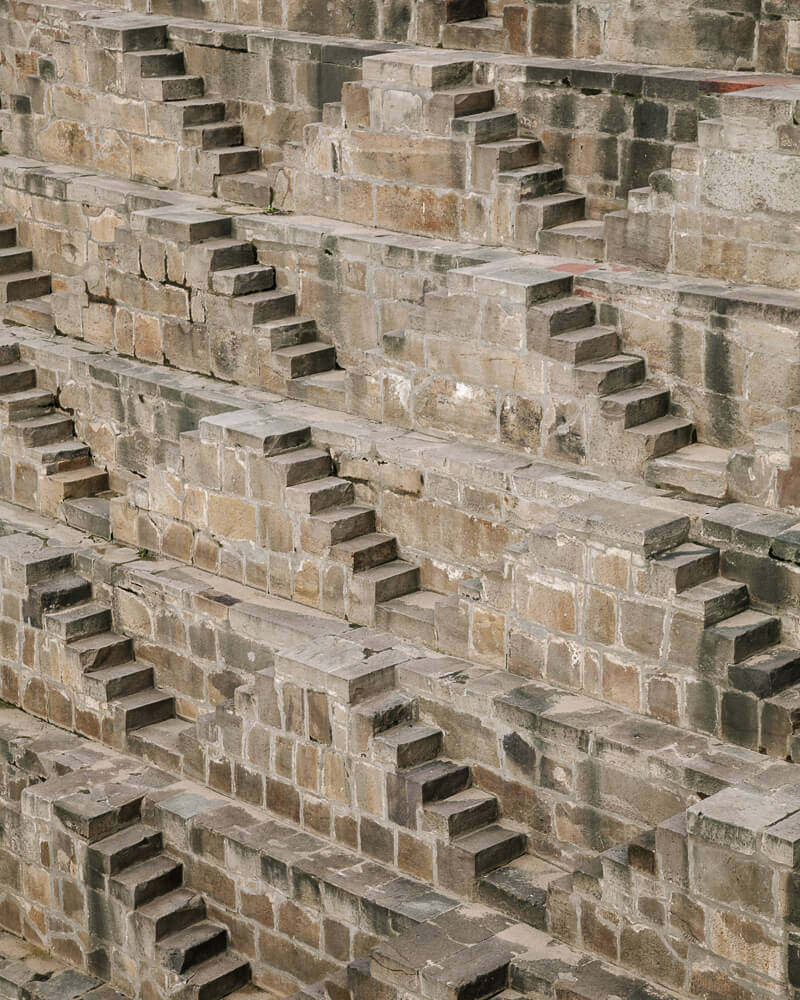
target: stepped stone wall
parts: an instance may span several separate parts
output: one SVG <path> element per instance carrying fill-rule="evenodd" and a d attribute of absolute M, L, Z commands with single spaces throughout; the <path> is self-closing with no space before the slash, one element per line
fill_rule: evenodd
<path fill-rule="evenodd" d="M 798 1000 L 800 996 L 800 423 L 797 180 L 799 10 L 794 2 L 573 0 L 152 1 L 4 0 L 0 19 L 0 1000 Z"/>

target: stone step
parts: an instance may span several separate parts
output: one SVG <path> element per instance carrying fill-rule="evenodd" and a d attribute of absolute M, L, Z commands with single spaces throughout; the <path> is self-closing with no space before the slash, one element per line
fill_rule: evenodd
<path fill-rule="evenodd" d="M 218 1000 L 248 984 L 251 976 L 250 964 L 228 952 L 193 967 L 184 984 L 173 993 L 174 1000 Z"/>
<path fill-rule="evenodd" d="M 151 901 L 156 898 L 181 887 L 183 880 L 183 865 L 164 854 L 159 854 L 154 857 L 135 863 L 119 872 L 109 881 L 110 893 L 130 909 L 135 909 Z"/>
<path fill-rule="evenodd" d="M 239 296 L 271 290 L 275 288 L 275 270 L 271 267 L 266 267 L 259 264 L 249 264 L 244 266 L 238 266 L 225 269 L 214 270 L 210 277 L 211 288 L 216 294 L 235 296 Z"/>
<path fill-rule="evenodd" d="M 290 380 L 287 385 L 287 394 L 290 398 L 303 400 L 311 404 L 333 410 L 345 411 L 347 399 L 346 373 L 340 369 L 331 370 Z"/>
<path fill-rule="evenodd" d="M 440 134 L 446 134 L 452 124 L 452 119 L 474 114 L 490 111 L 495 107 L 495 93 L 492 87 L 463 86 L 439 90 L 428 99 L 426 111 L 428 128 Z"/>
<path fill-rule="evenodd" d="M 517 137 L 518 121 L 516 113 L 505 109 L 496 109 L 471 115 L 466 115 L 453 119 L 451 126 L 451 133 L 454 137 L 464 139 L 477 144 L 492 142 Z"/>
<path fill-rule="evenodd" d="M 593 300 L 583 296 L 568 295 L 538 302 L 528 309 L 527 323 L 529 334 L 536 337 L 551 336 L 590 327 L 595 323 L 596 307 Z"/>
<path fill-rule="evenodd" d="M 538 248 L 540 252 L 560 256 L 577 258 L 582 260 L 601 261 L 605 259 L 605 245 L 604 222 L 595 220 L 579 220 L 549 228 L 543 229 L 539 236 Z"/>
<path fill-rule="evenodd" d="M 181 123 L 184 128 L 221 122 L 224 120 L 226 110 L 224 101 L 199 98 L 174 102 L 170 104 L 181 117 Z"/>
<path fill-rule="evenodd" d="M 128 662 L 133 659 L 133 644 L 131 638 L 109 631 L 104 633 L 75 640 L 67 648 L 67 654 L 76 657 L 80 668 L 87 673 L 93 672 Z"/>
<path fill-rule="evenodd" d="M 639 437 L 644 454 L 649 458 L 662 456 L 673 452 L 691 443 L 694 433 L 694 426 L 691 421 L 681 417 L 671 415 L 667 415 L 627 429 L 627 434 L 634 434 Z"/>
<path fill-rule="evenodd" d="M 308 550 L 310 545 L 314 551 L 320 548 L 327 548 L 345 541 L 375 532 L 376 523 L 376 513 L 374 508 L 359 506 L 347 506 L 321 512 L 303 523 L 301 533 L 303 548 Z"/>
<path fill-rule="evenodd" d="M 436 636 L 435 619 L 436 607 L 445 599 L 443 595 L 433 591 L 416 589 L 380 604 L 376 608 L 376 626 L 391 632 L 395 636 L 428 645 L 434 645 Z"/>
<path fill-rule="evenodd" d="M 215 175 L 225 175 L 251 171 L 261 166 L 261 153 L 259 149 L 242 145 L 233 145 L 226 147 L 221 147 L 205 150 L 206 155 L 213 158 L 213 171 Z"/>
<path fill-rule="evenodd" d="M 175 700 L 173 696 L 156 689 L 150 689 L 125 696 L 114 703 L 116 711 L 121 719 L 126 732 L 137 729 L 172 718 L 175 714 Z"/>
<path fill-rule="evenodd" d="M 237 320 L 250 327 L 267 323 L 271 321 L 291 316 L 296 312 L 296 298 L 294 293 L 276 290 L 240 296 L 233 301 L 234 315 Z"/>
<path fill-rule="evenodd" d="M 216 190 L 218 197 L 240 204 L 250 205 L 264 209 L 268 208 L 272 205 L 274 194 L 272 175 L 265 171 L 257 170 L 252 170 L 243 173 L 221 176 L 216 179 Z"/>
<path fill-rule="evenodd" d="M 165 207 L 149 210 L 142 210 L 132 214 L 132 229 L 146 231 L 150 235 L 196 246 L 213 239 L 230 239 L 232 227 L 232 218 L 228 215 L 193 208 Z"/>
<path fill-rule="evenodd" d="M 535 199 L 526 200 L 520 207 L 519 211 L 524 214 L 527 229 L 532 232 L 553 228 L 567 223 L 581 221 L 585 216 L 585 196 L 569 192 L 562 192 Z"/>
<path fill-rule="evenodd" d="M 257 264 L 257 256 L 255 246 L 250 242 L 227 237 L 207 239 L 196 245 L 192 252 L 202 259 L 208 272 L 225 271 L 230 269 L 245 268 Z"/>
<path fill-rule="evenodd" d="M 671 593 L 680 594 L 712 579 L 718 575 L 720 558 L 718 549 L 687 542 L 656 556 L 650 562 L 650 575 L 657 593 L 665 596 Z"/>
<path fill-rule="evenodd" d="M 112 622 L 111 610 L 108 606 L 94 602 L 88 602 L 77 606 L 73 606 L 57 612 L 48 613 L 44 617 L 44 627 L 46 631 L 66 641 L 107 631 L 111 628 Z"/>
<path fill-rule="evenodd" d="M 503 17 L 487 17 L 451 22 L 444 25 L 441 33 L 443 48 L 452 49 L 469 50 L 481 52 L 506 52 L 508 41 L 508 34 L 504 26 Z"/>
<path fill-rule="evenodd" d="M 222 953 L 227 948 L 228 936 L 226 927 L 207 921 L 201 921 L 184 929 L 174 932 L 160 940 L 157 945 L 157 953 L 163 965 L 172 971 L 181 973 Z"/>
<path fill-rule="evenodd" d="M 238 147 L 243 145 L 243 129 L 241 123 L 223 121 L 192 126 L 184 128 L 183 135 L 187 143 L 205 150 Z"/>
<path fill-rule="evenodd" d="M 149 945 L 154 956 L 156 943 L 206 918 L 206 905 L 202 896 L 186 888 L 181 887 L 166 893 L 140 906 L 136 911 L 135 920 L 140 934 Z"/>
<path fill-rule="evenodd" d="M 286 378 L 293 379 L 327 371 L 334 367 L 336 356 L 335 349 L 332 345 L 319 341 L 311 341 L 302 344 L 281 348 L 272 352 L 270 360 L 272 367 Z"/>
<path fill-rule="evenodd" d="M 417 723 L 394 727 L 380 734 L 373 740 L 373 752 L 376 759 L 397 769 L 405 769 L 434 760 L 442 750 L 443 740 L 442 730 L 437 727 Z"/>
<path fill-rule="evenodd" d="M 0 275 L 8 275 L 17 272 L 29 272 L 33 270 L 33 256 L 30 250 L 17 247 L 12 247 L 8 248 L 0 248 Z"/>
<path fill-rule="evenodd" d="M 154 50 L 140 50 L 125 54 L 125 61 L 131 64 L 141 78 L 160 78 L 181 76 L 184 72 L 184 57 L 182 51 L 167 49 L 158 49 Z"/>
<path fill-rule="evenodd" d="M 486 0 L 445 0 L 445 21 L 449 23 L 464 20 L 470 20 L 486 16 Z"/>
<path fill-rule="evenodd" d="M 667 456 L 648 462 L 645 471 L 645 478 L 648 483 L 657 487 L 678 489 L 691 496 L 719 500 L 724 499 L 728 493 L 728 465 L 730 454 L 729 450 L 698 443 L 686 446 Z"/>
<path fill-rule="evenodd" d="M 22 419 L 39 414 L 53 405 L 54 398 L 51 392 L 35 388 L 10 392 L 0 396 L 0 414 L 5 415 L 7 420 Z"/>
<path fill-rule="evenodd" d="M 84 673 L 84 687 L 88 694 L 99 701 L 111 702 L 153 687 L 154 673 L 152 666 L 131 660 Z"/>
<path fill-rule="evenodd" d="M 0 367 L 0 394 L 13 393 L 34 388 L 36 384 L 36 369 L 25 362 L 14 362 Z"/>
<path fill-rule="evenodd" d="M 313 515 L 330 508 L 353 504 L 354 490 L 352 482 L 331 476 L 325 478 L 288 487 L 285 494 L 287 507 L 308 514 Z"/>
<path fill-rule="evenodd" d="M 332 464 L 329 452 L 311 447 L 307 447 L 296 451 L 283 453 L 268 459 L 270 470 L 282 487 L 290 487 L 323 479 L 331 478 Z"/>
<path fill-rule="evenodd" d="M 508 828 L 499 823 L 495 823 L 454 839 L 450 844 L 451 864 L 461 870 L 473 880 L 518 858 L 526 852 L 527 840 L 523 833 Z"/>
<path fill-rule="evenodd" d="M 395 536 L 377 532 L 371 532 L 339 543 L 332 547 L 331 556 L 335 560 L 344 563 L 352 572 L 361 572 L 397 559 L 397 541 Z"/>
<path fill-rule="evenodd" d="M 630 355 L 613 355 L 607 358 L 585 363 L 576 367 L 575 371 L 577 386 L 581 391 L 604 396 L 639 384 L 643 381 L 646 372 L 644 359 Z"/>
<path fill-rule="evenodd" d="M 259 337 L 268 343 L 270 351 L 315 341 L 317 337 L 316 321 L 294 316 L 259 325 L 255 331 Z"/>
<path fill-rule="evenodd" d="M 165 49 L 167 41 L 167 26 L 165 22 L 152 21 L 148 18 L 134 17 L 132 21 L 127 14 L 120 17 L 111 15 L 111 17 L 103 17 L 92 25 L 92 34 L 101 47 L 126 53 L 135 51 Z"/>
<path fill-rule="evenodd" d="M 706 627 L 716 624 L 745 610 L 749 605 L 749 596 L 747 587 L 743 584 L 718 576 L 707 581 L 686 589 L 677 596 L 674 602 L 676 609 L 693 618 L 697 619 Z"/>
<path fill-rule="evenodd" d="M 144 726 L 128 734 L 128 749 L 139 757 L 164 770 L 179 774 L 182 769 L 182 752 L 180 748 L 181 738 L 195 729 L 195 724 L 178 718 L 169 718 L 163 721 Z"/>
<path fill-rule="evenodd" d="M 139 88 L 142 97 L 147 100 L 161 102 L 181 102 L 191 99 L 203 97 L 204 91 L 204 81 L 202 76 L 175 75 L 152 78 L 145 78 L 140 81 Z"/>
<path fill-rule="evenodd" d="M 374 606 L 417 590 L 419 586 L 419 567 L 398 559 L 354 574 L 353 583 L 358 586 L 368 604 Z"/>
<path fill-rule="evenodd" d="M 425 829 L 438 834 L 445 839 L 452 839 L 474 831 L 493 823 L 499 816 L 499 804 L 496 796 L 477 788 L 467 788 L 439 801 L 426 804 L 423 814 L 423 825 Z"/>
<path fill-rule="evenodd" d="M 800 650 L 786 646 L 775 646 L 765 651 L 754 655 L 739 663 L 731 664 L 728 670 L 728 680 L 732 687 L 740 691 L 751 693 L 760 698 L 766 698 L 778 694 L 800 682 Z"/>
<path fill-rule="evenodd" d="M 87 852 L 87 862 L 90 869 L 104 875 L 114 876 L 125 869 L 141 863 L 159 854 L 162 846 L 162 835 L 160 831 L 140 823 L 137 823 L 90 845 Z"/>
<path fill-rule="evenodd" d="M 704 634 L 710 646 L 710 652 L 715 661 L 730 665 L 739 663 L 753 655 L 780 641 L 780 619 L 749 609 L 732 616 L 706 629 Z"/>
<path fill-rule="evenodd" d="M 112 532 L 110 517 L 110 499 L 103 497 L 86 497 L 66 500 L 60 505 L 59 512 L 67 524 L 92 536 L 107 540 L 111 538 Z"/>
<path fill-rule="evenodd" d="M 541 140 L 523 137 L 515 137 L 510 139 L 496 140 L 475 146 L 472 155 L 472 185 L 482 190 L 488 190 L 494 177 L 499 174 L 537 165 L 541 155 Z"/>
<path fill-rule="evenodd" d="M 52 293 L 35 298 L 25 298 L 9 303 L 5 311 L 5 319 L 44 333 L 53 333 L 55 329 L 55 322 L 53 314 Z"/>
<path fill-rule="evenodd" d="M 5 225 L 0 225 L 0 248 L 7 249 L 16 246 L 17 242 L 17 230 L 15 225 L 3 224 Z"/>
<path fill-rule="evenodd" d="M 72 418 L 59 411 L 17 419 L 8 426 L 8 433 L 27 447 L 38 447 L 63 441 L 72 437 L 74 432 L 74 427 Z"/>
<path fill-rule="evenodd" d="M 514 919 L 541 930 L 546 928 L 548 890 L 550 883 L 564 877 L 564 871 L 546 861 L 529 854 L 525 854 L 507 864 L 483 875 L 479 885 L 479 897 L 480 901 Z"/>
<path fill-rule="evenodd" d="M 396 782 L 404 785 L 411 794 L 410 801 L 416 812 L 416 805 L 424 806 L 429 803 L 445 799 L 467 788 L 471 783 L 470 767 L 455 764 L 447 760 L 437 759 L 405 770 L 395 775 Z"/>
<path fill-rule="evenodd" d="M 564 183 L 563 168 L 559 164 L 540 163 L 532 166 L 528 166 L 502 172 L 496 175 L 495 180 L 496 184 L 513 190 L 514 197 L 519 200 L 528 200 L 535 199 L 562 192 Z"/>
<path fill-rule="evenodd" d="M 76 438 L 72 437 L 65 440 L 57 441 L 47 445 L 27 446 L 26 456 L 31 462 L 35 462 L 43 467 L 48 477 L 56 473 L 88 467 L 91 455 L 90 447 Z M 47 513 L 52 513 L 49 507 Z"/>
<path fill-rule="evenodd" d="M 600 412 L 607 419 L 620 422 L 625 429 L 658 419 L 668 413 L 670 402 L 670 391 L 644 384 L 639 386 L 625 389 L 602 397 L 600 405 Z"/>
<path fill-rule="evenodd" d="M 42 485 L 42 493 L 46 488 L 48 496 L 47 512 L 55 513 L 62 502 L 69 499 L 90 497 L 108 490 L 108 475 L 106 471 L 91 465 L 78 468 L 70 469 L 50 475 Z"/>
<path fill-rule="evenodd" d="M 36 627 L 42 628 L 43 617 L 46 613 L 63 609 L 90 600 L 92 589 L 90 582 L 83 577 L 71 572 L 61 572 L 49 579 L 29 586 L 26 602 L 26 617 Z"/>
<path fill-rule="evenodd" d="M 567 332 L 538 340 L 534 349 L 541 353 L 558 360 L 574 364 L 606 358 L 618 351 L 618 335 L 613 328 L 601 326 L 593 326 Z"/>

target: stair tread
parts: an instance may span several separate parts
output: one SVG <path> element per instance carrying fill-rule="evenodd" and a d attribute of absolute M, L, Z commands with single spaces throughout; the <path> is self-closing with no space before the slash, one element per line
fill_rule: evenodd
<path fill-rule="evenodd" d="M 156 920 L 160 917 L 168 915 L 191 903 L 202 899 L 201 894 L 185 887 L 181 887 L 159 896 L 137 908 L 138 913 L 148 919 Z"/>
<path fill-rule="evenodd" d="M 627 433 L 634 433 L 644 435 L 653 435 L 693 427 L 692 421 L 678 416 L 668 414 L 635 426 L 627 428 Z"/>
<path fill-rule="evenodd" d="M 394 540 L 395 536 L 379 532 L 373 532 L 340 542 L 335 544 L 335 549 L 344 552 L 354 553 L 366 550 L 374 546 L 390 542 Z"/>
<path fill-rule="evenodd" d="M 469 853 L 476 853 L 496 845 L 516 838 L 522 835 L 520 831 L 514 830 L 499 823 L 495 823 L 480 829 L 460 836 L 453 841 L 454 846 Z"/>
<path fill-rule="evenodd" d="M 121 698 L 117 699 L 117 704 L 127 710 L 146 706 L 150 704 L 156 704 L 173 697 L 172 696 L 156 688 L 150 688 L 143 691 L 128 695 Z"/>
<path fill-rule="evenodd" d="M 113 877 L 118 881 L 130 886 L 133 886 L 146 879 L 151 879 L 180 867 L 181 863 L 165 854 L 159 854 L 154 857 L 136 863 L 122 870 Z"/>
<path fill-rule="evenodd" d="M 164 749 L 175 749 L 182 734 L 194 728 L 194 723 L 178 718 L 175 718 L 148 725 L 135 730 L 136 739 L 143 739 Z"/>
<path fill-rule="evenodd" d="M 727 467 L 730 456 L 730 450 L 700 443 L 693 443 L 682 448 L 671 454 L 652 460 L 660 466 L 690 467 L 699 470 L 711 470 L 715 468 L 721 472 L 727 471 Z"/>
<path fill-rule="evenodd" d="M 55 481 L 65 483 L 77 482 L 84 479 L 100 475 L 106 475 L 106 470 L 93 465 L 87 465 L 79 468 L 53 473 L 49 478 Z M 82 447 L 87 447 L 79 442 L 75 442 Z"/>
<path fill-rule="evenodd" d="M 392 746 L 400 746 L 441 734 L 442 730 L 438 727 L 417 723 L 412 723 L 394 727 L 377 735 L 376 739 Z"/>
<path fill-rule="evenodd" d="M 224 925 L 205 919 L 172 933 L 160 939 L 158 943 L 160 948 L 183 949 L 216 936 L 222 932 L 228 933 Z"/>
<path fill-rule="evenodd" d="M 198 986 L 211 982 L 225 974 L 249 965 L 245 960 L 228 952 L 205 961 L 192 967 L 187 974 L 186 982 L 191 985 Z"/>
<path fill-rule="evenodd" d="M 628 388 L 603 396 L 604 401 L 616 402 L 622 404 L 633 403 L 642 400 L 652 399 L 666 396 L 669 397 L 669 391 L 655 386 L 645 384 Z"/>
<path fill-rule="evenodd" d="M 121 678 L 137 673 L 152 670 L 150 666 L 134 660 L 133 660 L 109 666 L 104 666 L 96 670 L 89 672 L 91 677 L 98 680 L 102 683 Z"/>
<path fill-rule="evenodd" d="M 137 843 L 144 838 L 157 836 L 161 831 L 142 823 L 135 824 L 92 843 L 91 850 L 111 854 Z"/>
<path fill-rule="evenodd" d="M 107 613 L 111 614 L 108 605 L 92 601 L 87 602 L 62 609 L 47 612 L 47 617 L 59 621 L 67 621 L 80 620 L 81 618 L 96 614 Z"/>
<path fill-rule="evenodd" d="M 333 345 L 318 340 L 316 341 L 310 341 L 295 345 L 292 345 L 274 350 L 273 354 L 286 358 L 302 357 L 303 356 L 316 353 L 323 350 L 328 351 L 334 350 Z"/>
<path fill-rule="evenodd" d="M 604 221 L 598 220 L 585 219 L 561 224 L 551 228 L 551 232 L 596 238 L 601 238 L 604 232 Z"/>
<path fill-rule="evenodd" d="M 495 800 L 495 796 L 478 788 L 469 788 L 458 792 L 446 798 L 433 802 L 427 803 L 425 808 L 444 816 L 471 810 L 477 806 Z"/>
<path fill-rule="evenodd" d="M 593 326 L 581 328 L 577 330 L 565 332 L 553 335 L 551 339 L 557 341 L 575 343 L 582 342 L 599 337 L 605 337 L 615 332 L 613 328 L 599 325 L 593 325 Z"/>
<path fill-rule="evenodd" d="M 358 572 L 358 576 L 376 581 L 380 581 L 410 570 L 416 570 L 417 568 L 414 564 L 398 559 L 381 565 Z"/>

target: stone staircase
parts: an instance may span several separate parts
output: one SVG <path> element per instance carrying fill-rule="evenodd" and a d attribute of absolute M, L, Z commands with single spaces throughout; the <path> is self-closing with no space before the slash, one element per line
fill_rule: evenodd
<path fill-rule="evenodd" d="M 0 314 L 5 319 L 46 332 L 51 332 L 53 328 L 52 313 L 50 306 L 51 273 L 34 270 L 32 251 L 18 247 L 16 225 L 0 225 Z"/>
<path fill-rule="evenodd" d="M 89 448 L 75 437 L 73 419 L 58 407 L 53 394 L 37 387 L 37 373 L 34 366 L 20 360 L 19 344 L 12 340 L 5 340 L 0 345 L 0 430 L 3 456 L 9 464 L 9 474 L 0 485 L 0 492 L 4 499 L 61 519 L 98 537 L 110 538 L 109 501 L 112 496 L 107 472 L 93 464 Z"/>
<path fill-rule="evenodd" d="M 132 930 L 132 936 L 142 957 L 155 963 L 163 969 L 170 987 L 167 995 L 178 1000 L 219 1000 L 250 982 L 250 964 L 231 951 L 227 927 L 206 918 L 206 900 L 184 884 L 183 864 L 164 852 L 161 832 L 143 823 L 137 818 L 129 825 L 120 825 L 116 831 L 89 844 L 87 855 L 87 873 L 94 889 L 102 891 L 107 899 L 115 901 Z"/>
<path fill-rule="evenodd" d="M 129 95 L 149 102 L 149 118 L 156 133 L 169 138 L 179 136 L 186 149 L 187 162 L 181 164 L 182 186 L 197 193 L 214 194 L 218 178 L 257 169 L 261 162 L 260 150 L 245 144 L 241 122 L 229 119 L 224 100 L 204 97 L 205 82 L 202 76 L 187 74 L 183 52 L 167 47 L 167 25 L 155 24 L 146 28 L 134 27 L 120 29 L 124 39 L 124 73 L 126 90 Z"/>

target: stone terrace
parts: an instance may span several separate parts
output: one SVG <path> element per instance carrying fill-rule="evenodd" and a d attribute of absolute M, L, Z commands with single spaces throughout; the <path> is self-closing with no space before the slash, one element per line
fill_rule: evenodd
<path fill-rule="evenodd" d="M 134 4 L 7 0 L 0 22 L 0 995 L 18 1000 L 800 1000 L 800 325 L 798 213 L 800 11 L 777 0 L 581 4 L 548 0 L 154 1 Z"/>

